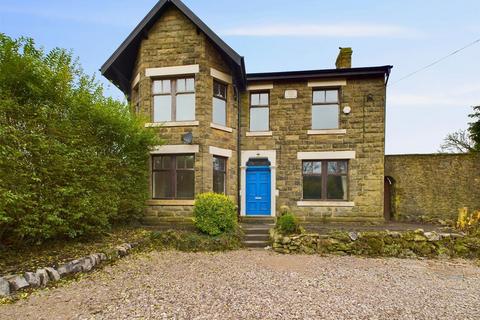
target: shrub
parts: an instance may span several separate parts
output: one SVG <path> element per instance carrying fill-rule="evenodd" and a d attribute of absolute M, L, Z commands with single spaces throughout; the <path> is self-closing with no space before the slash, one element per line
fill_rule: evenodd
<path fill-rule="evenodd" d="M 300 227 L 297 218 L 291 213 L 285 213 L 277 219 L 276 226 L 277 230 L 281 233 L 287 235 L 289 234 L 300 233 Z"/>
<path fill-rule="evenodd" d="M 237 226 L 237 210 L 235 204 L 225 195 L 213 193 L 205 193 L 197 196 L 196 198 L 194 210 L 194 222 L 196 227 L 202 232 L 211 236 L 215 236 L 223 233 L 234 232 Z"/>
<path fill-rule="evenodd" d="M 464 231 L 474 232 L 478 230 L 480 230 L 480 210 L 470 213 L 468 212 L 468 208 L 464 207 L 465 208 L 460 208 L 459 211 L 456 224 L 457 229 Z"/>
<path fill-rule="evenodd" d="M 0 241 L 40 242 L 46 239 L 74 237 L 101 233 L 114 223 L 126 221 L 137 217 L 142 213 L 148 190 L 148 149 L 158 143 L 153 134 L 142 127 L 140 121 L 130 114 L 128 105 L 103 96 L 103 87 L 92 77 L 85 75 L 70 53 L 62 49 L 54 49 L 47 53 L 36 47 L 33 40 L 22 38 L 14 40 L 0 33 Z"/>

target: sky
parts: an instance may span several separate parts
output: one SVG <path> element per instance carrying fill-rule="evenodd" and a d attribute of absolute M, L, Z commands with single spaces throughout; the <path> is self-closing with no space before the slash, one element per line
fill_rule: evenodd
<path fill-rule="evenodd" d="M 324 1 L 316 0 L 246 0 L 240 1 L 184 0 L 184 3 L 241 55 L 245 57 L 247 72 L 261 72 L 333 68 L 339 47 L 353 47 L 352 67 L 393 65 L 387 93 L 386 154 L 392 154 L 437 152 L 442 141 L 448 133 L 468 127 L 471 106 L 480 104 L 480 42 L 419 73 L 402 80 L 407 75 L 480 38 L 480 1 L 414 0 L 391 1 L 363 0 Z M 26 36 L 34 38 L 37 44 L 47 50 L 57 47 L 70 49 L 78 57 L 86 73 L 95 75 L 108 86 L 106 94 L 123 100 L 123 94 L 99 74 L 99 68 L 154 5 L 157 0 L 74 0 L 0 0 L 0 31 L 12 37 Z"/>

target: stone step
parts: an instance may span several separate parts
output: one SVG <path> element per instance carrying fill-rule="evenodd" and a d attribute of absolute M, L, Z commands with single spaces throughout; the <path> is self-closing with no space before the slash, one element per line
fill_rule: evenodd
<path fill-rule="evenodd" d="M 262 224 L 264 225 L 258 224 L 241 224 L 242 229 L 246 231 L 256 230 L 260 230 L 268 232 L 268 230 L 274 227 L 274 225 L 272 224 Z"/>
<path fill-rule="evenodd" d="M 256 234 L 245 234 L 244 242 L 245 241 L 250 241 L 254 240 L 261 241 L 268 241 L 270 237 L 269 234 L 265 233 L 264 234 L 260 234 L 254 233 Z"/>
<path fill-rule="evenodd" d="M 270 216 L 263 216 L 247 217 L 243 216 L 239 218 L 239 221 L 242 223 L 253 224 L 271 224 L 275 223 L 275 218 Z"/>
<path fill-rule="evenodd" d="M 250 248 L 263 248 L 269 245 L 269 242 L 265 241 L 255 240 L 245 240 L 244 243 L 245 247 Z"/>

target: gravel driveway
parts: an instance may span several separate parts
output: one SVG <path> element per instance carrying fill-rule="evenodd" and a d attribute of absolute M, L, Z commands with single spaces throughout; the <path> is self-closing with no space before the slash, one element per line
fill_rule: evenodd
<path fill-rule="evenodd" d="M 402 260 L 328 256 L 280 255 L 264 251 L 250 251 L 244 250 L 225 253 L 202 253 L 158 252 L 128 257 L 118 263 L 93 273 L 81 280 L 50 291 L 44 290 L 12 305 L 0 306 L 0 319 L 230 319 L 480 319 L 480 268 L 470 261 Z"/>

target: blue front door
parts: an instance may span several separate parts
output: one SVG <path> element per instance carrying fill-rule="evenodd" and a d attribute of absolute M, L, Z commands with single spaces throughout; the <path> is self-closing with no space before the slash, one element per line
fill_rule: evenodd
<path fill-rule="evenodd" d="M 246 175 L 246 215 L 271 215 L 271 175 L 269 167 L 257 167 L 248 167 Z"/>

